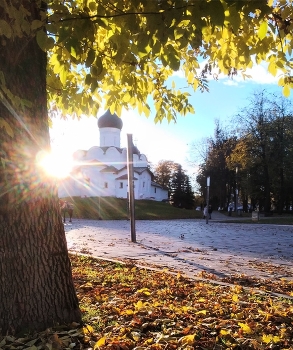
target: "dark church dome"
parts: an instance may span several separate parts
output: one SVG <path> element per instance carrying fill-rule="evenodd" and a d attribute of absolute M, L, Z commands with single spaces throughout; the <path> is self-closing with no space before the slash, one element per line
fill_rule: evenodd
<path fill-rule="evenodd" d="M 113 128 L 122 129 L 123 123 L 121 119 L 114 113 L 113 115 L 108 109 L 98 120 L 98 127 L 100 128 L 104 128 L 108 127 Z"/>
<path fill-rule="evenodd" d="M 133 154 L 141 155 L 140 154 L 140 152 L 137 147 L 133 145 L 132 152 L 133 150 Z"/>

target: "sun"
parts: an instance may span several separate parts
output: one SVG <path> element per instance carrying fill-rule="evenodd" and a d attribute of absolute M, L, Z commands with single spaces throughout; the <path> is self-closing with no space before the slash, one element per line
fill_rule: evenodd
<path fill-rule="evenodd" d="M 60 153 L 54 152 L 50 152 L 52 153 L 42 153 L 42 154 L 38 156 L 38 163 L 45 171 L 49 176 L 61 179 L 66 177 L 69 175 L 73 168 L 73 160 L 68 155 Z"/>

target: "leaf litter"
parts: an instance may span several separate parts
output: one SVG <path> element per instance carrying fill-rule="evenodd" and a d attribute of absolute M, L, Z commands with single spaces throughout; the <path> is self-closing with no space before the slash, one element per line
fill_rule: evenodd
<path fill-rule="evenodd" d="M 293 312 L 292 283 L 291 279 L 260 280 L 241 275 L 225 279 L 230 285 L 218 284 L 215 276 L 203 272 L 195 279 L 186 278 L 180 273 L 171 273 L 166 269 L 162 271 L 137 266 L 132 262 L 118 263 L 85 256 L 71 255 L 73 276 L 84 322 L 82 325 L 75 324 L 49 329 L 44 332 L 20 338 L 9 336 L 0 338 L 0 350 L 16 349 L 31 350 L 79 349 L 94 350 L 138 350 L 213 349 L 217 350 L 224 349 L 293 349 Z M 273 293 L 282 293 L 281 297 Z"/>

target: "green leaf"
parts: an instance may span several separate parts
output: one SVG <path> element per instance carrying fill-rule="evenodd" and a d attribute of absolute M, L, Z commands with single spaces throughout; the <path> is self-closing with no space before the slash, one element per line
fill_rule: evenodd
<path fill-rule="evenodd" d="M 21 99 L 21 103 L 22 105 L 27 107 L 30 108 L 33 106 L 32 102 L 28 100 L 24 99 Z"/>
<path fill-rule="evenodd" d="M 33 20 L 31 24 L 31 30 L 33 30 L 33 31 L 42 27 L 44 24 L 42 21 L 38 20 Z"/>
<path fill-rule="evenodd" d="M 227 18 L 229 22 L 233 28 L 234 32 L 238 32 L 237 31 L 239 28 L 241 21 L 240 15 L 238 11 L 236 10 L 235 6 L 231 6 L 230 8 L 229 6 L 229 14 L 228 18 Z"/>
<path fill-rule="evenodd" d="M 7 37 L 7 38 L 11 38 L 12 34 L 12 30 L 9 24 L 4 20 L 0 20 L 0 35 L 3 35 Z"/>
<path fill-rule="evenodd" d="M 14 135 L 13 129 L 11 127 L 8 123 L 7 121 L 6 121 L 2 118 L 0 118 L 0 128 L 4 128 L 7 134 L 11 137 L 15 136 Z"/>
<path fill-rule="evenodd" d="M 91 1 L 88 5 L 90 10 L 93 12 L 97 10 L 97 4 L 96 3 L 92 1 L 92 3 Z"/>
<path fill-rule="evenodd" d="M 265 21 L 263 21 L 260 25 L 258 32 L 258 37 L 261 39 L 259 40 L 263 40 L 266 37 L 268 28 L 268 23 Z"/>
<path fill-rule="evenodd" d="M 150 38 L 147 34 L 143 33 L 141 33 L 138 39 L 137 47 L 138 49 L 139 56 L 142 57 L 146 56 L 150 51 L 151 49 L 149 45 L 150 39 Z"/>
<path fill-rule="evenodd" d="M 179 56 L 177 52 L 174 48 L 173 46 L 169 45 L 166 50 L 165 53 L 164 57 L 167 63 L 173 71 L 178 71 L 180 67 L 180 60 Z"/>
<path fill-rule="evenodd" d="M 102 73 L 103 69 L 103 63 L 101 58 L 99 57 L 97 57 L 95 61 L 94 66 L 95 66 L 97 70 L 96 71 L 96 75 L 98 76 Z"/>
<path fill-rule="evenodd" d="M 91 83 L 91 79 L 92 81 L 91 76 L 91 74 L 87 74 L 85 79 L 85 83 L 86 85 L 90 85 Z"/>
<path fill-rule="evenodd" d="M 88 53 L 87 58 L 85 62 L 86 67 L 90 67 L 94 61 L 95 59 L 95 51 L 92 49 L 90 49 Z"/>
<path fill-rule="evenodd" d="M 225 18 L 225 14 L 223 6 L 220 0 L 213 0 L 208 3 L 209 5 L 208 7 L 212 24 L 222 26 L 224 23 Z"/>
<path fill-rule="evenodd" d="M 48 38 L 46 34 L 43 30 L 39 30 L 36 35 L 36 39 L 38 44 L 43 51 L 46 51 L 47 49 L 47 42 Z"/>

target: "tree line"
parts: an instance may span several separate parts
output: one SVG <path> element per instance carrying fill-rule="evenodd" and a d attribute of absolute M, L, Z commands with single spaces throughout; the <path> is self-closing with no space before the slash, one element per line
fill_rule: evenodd
<path fill-rule="evenodd" d="M 273 210 L 281 214 L 292 209 L 293 197 L 293 114 L 292 103 L 288 100 L 265 91 L 255 92 L 251 97 L 247 106 L 242 109 L 234 119 L 234 129 L 230 131 L 222 127 L 218 121 L 216 123 L 214 136 L 207 139 L 207 148 L 199 167 L 199 171 L 196 178 L 201 196 L 205 199 L 206 193 L 206 181 L 207 175 L 211 177 L 210 190 L 210 201 L 215 208 L 219 207 L 228 210 L 228 206 L 233 206 L 235 210 L 240 207 L 245 211 L 256 209 L 264 212 L 266 216 L 271 215 Z"/>
<path fill-rule="evenodd" d="M 168 196 L 170 199 L 173 206 L 180 208 L 193 209 L 194 205 L 194 193 L 192 189 L 190 178 L 183 169 L 182 165 L 169 160 L 161 160 L 155 167 L 154 171 L 155 181 L 162 186 L 168 190 Z"/>

